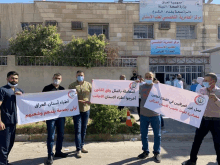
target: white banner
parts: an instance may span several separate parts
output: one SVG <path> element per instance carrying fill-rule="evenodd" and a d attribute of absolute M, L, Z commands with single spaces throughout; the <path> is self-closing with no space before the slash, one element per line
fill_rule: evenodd
<path fill-rule="evenodd" d="M 70 90 L 64 90 L 48 92 L 36 93 L 25 94 L 16 96 L 17 109 L 18 123 L 19 125 L 24 124 L 36 122 L 53 119 L 61 117 L 74 116 L 79 114 L 78 99 L 75 88 Z"/>
<path fill-rule="evenodd" d="M 139 103 L 139 84 L 133 81 L 123 80 L 94 80 L 93 79 L 92 84 L 91 103 L 98 104 L 112 105 L 125 106 L 135 106 L 137 107 Z"/>
<path fill-rule="evenodd" d="M 208 101 L 208 96 L 204 95 L 200 95 L 197 93 L 166 85 L 162 84 L 154 84 L 150 92 L 147 100 L 144 106 L 145 107 L 156 112 L 165 116 L 184 123 L 194 126 L 198 128 L 200 127 L 201 120 L 204 114 Z"/>

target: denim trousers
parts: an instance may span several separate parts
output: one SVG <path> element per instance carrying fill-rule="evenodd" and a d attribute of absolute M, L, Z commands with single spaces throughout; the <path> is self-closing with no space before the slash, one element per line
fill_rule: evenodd
<path fill-rule="evenodd" d="M 85 112 L 80 112 L 80 114 L 75 116 L 73 116 L 74 123 L 75 135 L 75 143 L 77 151 L 79 151 L 83 148 L 84 144 L 84 141 L 85 139 L 87 126 L 90 113 L 90 110 Z"/>
<path fill-rule="evenodd" d="M 208 133 L 210 131 L 212 135 L 214 144 L 215 152 L 216 150 L 217 160 L 218 164 L 220 164 L 220 119 L 211 120 L 207 120 L 203 118 L 201 122 L 201 123 L 200 127 L 196 129 L 196 131 L 193 144 L 192 147 L 190 155 L 190 159 L 192 162 L 196 162 L 197 160 L 197 156 L 201 145 L 204 138 Z"/>
<path fill-rule="evenodd" d="M 49 120 L 46 121 L 48 134 L 47 141 L 48 156 L 50 156 L 54 155 L 53 150 L 54 143 L 55 137 L 55 128 L 56 126 L 57 133 L 56 150 L 55 148 L 56 152 L 57 153 L 61 153 L 63 140 L 64 138 L 64 133 L 65 121 L 65 117 L 62 117 L 60 118 Z"/>
<path fill-rule="evenodd" d="M 5 125 L 5 129 L 0 131 L 0 165 L 7 165 L 8 157 L 9 154 L 14 144 L 15 139 L 16 125 L 17 124 L 12 124 L 8 125 Z"/>
<path fill-rule="evenodd" d="M 142 146 L 142 150 L 148 153 L 149 153 L 148 136 L 148 128 L 150 123 L 153 130 L 154 136 L 154 144 L 153 149 L 154 149 L 153 153 L 156 154 L 160 154 L 161 136 L 161 118 L 160 116 L 148 117 L 141 115 L 140 116 L 140 128 L 141 134 Z"/>

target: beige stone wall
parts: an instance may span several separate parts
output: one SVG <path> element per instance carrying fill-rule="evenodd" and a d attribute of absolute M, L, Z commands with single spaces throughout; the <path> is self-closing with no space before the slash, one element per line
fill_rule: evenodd
<path fill-rule="evenodd" d="M 96 67 L 88 69 L 80 67 L 60 67 L 54 66 L 56 67 L 44 66 L 16 66 L 15 63 L 15 56 L 8 56 L 8 65 L 6 66 L 0 66 L 1 77 L 0 80 L 0 86 L 2 86 L 6 84 L 6 76 L 9 71 L 17 71 L 19 74 L 19 87 L 23 89 L 26 93 L 38 92 L 42 92 L 43 87 L 51 83 L 53 74 L 58 72 L 62 74 L 63 78 L 62 84 L 60 84 L 66 88 L 68 88 L 69 84 L 76 80 L 76 72 L 77 70 L 81 70 L 85 72 L 85 80 L 91 82 L 92 79 L 116 79 L 118 80 L 121 74 L 127 75 L 126 76 L 128 80 L 132 76 L 132 72 L 134 68 L 118 68 Z"/>
<path fill-rule="evenodd" d="M 110 43 L 120 46 L 120 55 L 135 56 L 150 56 L 150 40 L 137 39 L 133 39 L 133 29 L 134 23 L 139 23 L 139 3 L 94 3 L 60 2 L 50 2 L 46 1 L 44 2 L 37 2 L 30 4 L 0 4 L 0 19 L 2 26 L 2 35 L 0 42 L 1 47 L 7 47 L 7 40 L 11 37 L 15 37 L 17 32 L 21 31 L 21 22 L 45 22 L 45 20 L 54 20 L 58 21 L 58 30 L 61 35 L 61 38 L 65 41 L 71 41 L 72 36 L 86 38 L 88 35 L 88 23 L 109 23 L 109 31 Z M 185 56 L 192 55 L 201 55 L 200 51 L 202 50 L 220 45 L 217 34 L 217 27 L 220 22 L 220 5 L 208 4 L 204 4 L 204 22 L 196 24 L 197 28 L 197 39 L 187 40 L 181 40 L 181 54 Z M 171 30 L 158 30 L 159 23 L 154 23 L 154 39 L 176 39 L 176 23 L 171 23 Z M 71 21 L 83 21 L 83 30 L 71 30 Z"/>

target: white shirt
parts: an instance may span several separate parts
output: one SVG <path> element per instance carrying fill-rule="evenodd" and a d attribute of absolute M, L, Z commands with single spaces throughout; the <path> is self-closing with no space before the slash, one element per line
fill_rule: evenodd
<path fill-rule="evenodd" d="M 174 87 L 180 88 L 183 89 L 183 82 L 181 80 L 177 80 L 175 81 L 174 82 Z"/>
<path fill-rule="evenodd" d="M 202 87 L 199 83 L 196 88 L 196 89 L 197 94 Z"/>
<path fill-rule="evenodd" d="M 170 85 L 172 85 L 171 81 L 166 81 L 165 84 Z"/>

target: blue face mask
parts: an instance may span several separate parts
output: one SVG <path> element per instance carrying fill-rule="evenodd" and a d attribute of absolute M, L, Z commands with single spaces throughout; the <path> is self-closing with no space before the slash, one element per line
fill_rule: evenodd
<path fill-rule="evenodd" d="M 77 79 L 80 83 L 81 82 L 84 80 L 84 77 L 82 76 L 78 76 Z"/>
<path fill-rule="evenodd" d="M 207 88 L 209 88 L 210 87 L 209 82 L 203 82 L 203 86 Z"/>
<path fill-rule="evenodd" d="M 146 84 L 152 84 L 153 81 L 151 80 L 145 80 Z"/>

